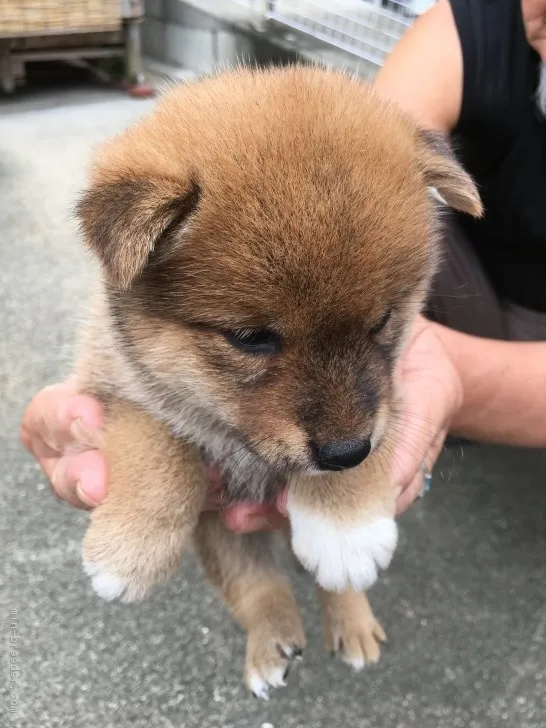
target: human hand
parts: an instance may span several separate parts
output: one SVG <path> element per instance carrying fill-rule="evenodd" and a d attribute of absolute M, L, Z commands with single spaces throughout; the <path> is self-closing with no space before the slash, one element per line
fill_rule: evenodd
<path fill-rule="evenodd" d="M 39 392 L 27 407 L 20 430 L 20 440 L 37 460 L 50 483 L 53 491 L 59 498 L 78 508 L 91 508 L 101 503 L 106 496 L 107 484 L 107 471 L 105 458 L 96 447 L 99 432 L 103 422 L 103 412 L 101 404 L 90 397 L 78 394 L 72 380 L 68 378 L 65 382 L 46 387 Z"/>
<path fill-rule="evenodd" d="M 462 404 L 462 384 L 459 375 L 438 334 L 438 326 L 421 317 L 414 326 L 409 343 L 402 356 L 398 368 L 398 388 L 402 401 L 393 414 L 393 427 L 396 443 L 390 455 L 392 483 L 399 492 L 397 498 L 397 514 L 404 512 L 422 491 L 424 484 L 424 469 L 431 471 L 442 449 L 451 421 Z"/>
<path fill-rule="evenodd" d="M 242 534 L 258 531 L 267 531 L 280 529 L 286 521 L 286 499 L 287 491 L 285 487 L 272 502 L 266 503 L 247 501 L 234 503 L 223 507 L 222 500 L 222 491 L 223 485 L 217 470 L 213 468 L 206 470 L 210 485 L 209 495 L 206 506 L 207 510 L 220 510 L 220 516 L 225 526 L 231 531 Z"/>
<path fill-rule="evenodd" d="M 93 398 L 77 393 L 73 381 L 69 379 L 62 383 L 46 387 L 35 396 L 27 408 L 20 430 L 20 439 L 30 453 L 35 457 L 49 481 L 53 492 L 62 500 L 78 508 L 92 508 L 102 503 L 107 497 L 108 476 L 106 459 L 97 447 L 104 416 L 102 406 Z M 217 470 L 211 469 L 206 472 L 210 483 L 210 491 L 206 506 L 207 510 L 219 510 L 222 520 L 230 530 L 240 533 L 278 528 L 282 525 L 283 519 L 284 502 L 282 494 L 274 504 L 239 503 L 223 508 L 221 494 L 222 486 Z"/>

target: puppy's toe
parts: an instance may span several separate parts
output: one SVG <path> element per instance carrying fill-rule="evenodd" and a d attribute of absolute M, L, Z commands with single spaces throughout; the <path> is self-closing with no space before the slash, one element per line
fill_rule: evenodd
<path fill-rule="evenodd" d="M 365 598 L 362 594 L 362 610 L 355 610 L 355 599 L 349 609 L 342 609 L 326 618 L 325 629 L 325 640 L 327 648 L 335 655 L 358 672 L 367 665 L 377 663 L 381 655 L 380 644 L 387 641 L 386 635 L 381 625 L 375 618 L 368 605 L 364 603 Z"/>
<path fill-rule="evenodd" d="M 155 582 L 135 570 L 123 574 L 115 571 L 109 565 L 88 561 L 83 559 L 84 572 L 90 577 L 94 591 L 102 598 L 107 601 L 118 600 L 125 603 L 142 600 L 151 590 Z"/>
<path fill-rule="evenodd" d="M 109 601 L 117 599 L 127 603 L 145 598 L 155 585 L 169 577 L 178 567 L 182 551 L 183 539 L 177 531 L 154 527 L 152 523 L 129 522 L 121 518 L 119 512 L 111 513 L 102 505 L 93 514 L 91 522 L 84 539 L 82 555 L 84 570 L 91 579 L 94 590 L 102 598 Z"/>
<path fill-rule="evenodd" d="M 353 629 L 349 629 L 342 635 L 336 635 L 335 639 L 337 646 L 334 652 L 340 657 L 343 662 L 350 666 L 357 672 L 361 671 L 367 664 L 374 664 L 379 661 L 381 654 L 380 643 L 386 641 L 386 636 L 379 622 L 373 625 L 360 625 Z"/>
<path fill-rule="evenodd" d="M 301 627 L 297 624 L 292 635 L 282 634 L 266 634 L 267 630 L 258 629 L 250 633 L 248 639 L 245 672 L 245 683 L 254 696 L 265 700 L 269 699 L 269 689 L 285 686 L 287 678 L 294 664 L 302 658 L 305 641 Z"/>
<path fill-rule="evenodd" d="M 85 573 L 91 578 L 92 585 L 95 591 L 99 596 L 107 601 L 110 601 L 121 598 L 127 589 L 127 585 L 125 581 L 119 577 L 105 569 L 101 568 L 98 564 L 84 560 L 83 563 Z"/>
<path fill-rule="evenodd" d="M 269 699 L 269 688 L 281 687 L 286 685 L 284 678 L 284 672 L 282 667 L 270 667 L 260 671 L 256 669 L 251 670 L 247 677 L 247 685 L 255 697 L 267 700 Z"/>

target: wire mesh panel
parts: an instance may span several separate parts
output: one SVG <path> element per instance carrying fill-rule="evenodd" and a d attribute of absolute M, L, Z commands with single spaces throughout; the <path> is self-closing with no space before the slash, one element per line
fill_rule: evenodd
<path fill-rule="evenodd" d="M 114 30 L 121 26 L 121 0 L 0 0 L 0 37 L 22 37 L 30 35 L 45 35 L 52 33 L 88 32 Z"/>
<path fill-rule="evenodd" d="M 375 65 L 381 65 L 396 43 L 412 23 L 416 15 L 422 12 L 433 4 L 434 0 L 271 0 L 267 5 L 267 15 L 271 20 L 314 38 Z"/>
<path fill-rule="evenodd" d="M 375 68 L 381 65 L 394 46 L 417 16 L 426 10 L 438 0 L 184 0 L 184 4 L 189 4 L 231 21 L 235 18 L 245 25 L 253 25 L 257 30 L 278 32 L 284 30 L 291 33 L 295 46 L 308 50 L 310 42 L 315 43 L 313 57 L 326 61 L 332 58 L 326 51 L 339 51 L 343 54 L 349 54 L 355 59 L 364 61 L 365 65 Z M 325 53 L 321 59 L 320 45 Z M 234 13 L 234 8 L 239 8 L 238 12 Z"/>

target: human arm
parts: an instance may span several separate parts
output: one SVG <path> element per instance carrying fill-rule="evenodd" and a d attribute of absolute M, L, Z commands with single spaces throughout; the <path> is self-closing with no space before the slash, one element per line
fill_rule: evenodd
<path fill-rule="evenodd" d="M 374 87 L 381 96 L 398 104 L 422 126 L 432 130 L 448 133 L 456 126 L 461 110 L 463 90 L 463 62 L 461 46 L 452 11 L 448 0 L 441 0 L 415 21 L 395 47 L 374 79 Z"/>
<path fill-rule="evenodd" d="M 474 337 L 434 324 L 432 324 L 461 378 L 463 397 L 462 405 L 454 415 L 451 427 L 452 432 L 468 438 L 486 442 L 525 447 L 546 447 L 546 342 L 507 342 Z"/>
<path fill-rule="evenodd" d="M 399 365 L 399 387 L 403 402 L 396 427 L 399 434 L 397 448 L 392 457 L 392 480 L 401 490 L 397 503 L 398 513 L 404 512 L 423 488 L 422 464 L 430 471 L 444 446 L 445 436 L 449 433 L 477 441 L 524 447 L 546 447 L 546 342 L 505 342 L 470 336 L 421 318 L 416 322 L 410 343 Z"/>

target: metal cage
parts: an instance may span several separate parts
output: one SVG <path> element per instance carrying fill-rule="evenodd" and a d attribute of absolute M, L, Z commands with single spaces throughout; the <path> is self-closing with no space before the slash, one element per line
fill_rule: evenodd
<path fill-rule="evenodd" d="M 198 6 L 202 10 L 208 10 L 218 16 L 223 14 L 228 20 L 236 16 L 242 19 L 247 11 L 247 21 L 264 33 L 287 36 L 294 48 L 309 51 L 308 55 L 326 62 L 333 57 L 333 51 L 372 73 L 383 61 L 417 16 L 427 10 L 437 0 L 195 0 L 185 4 Z"/>

